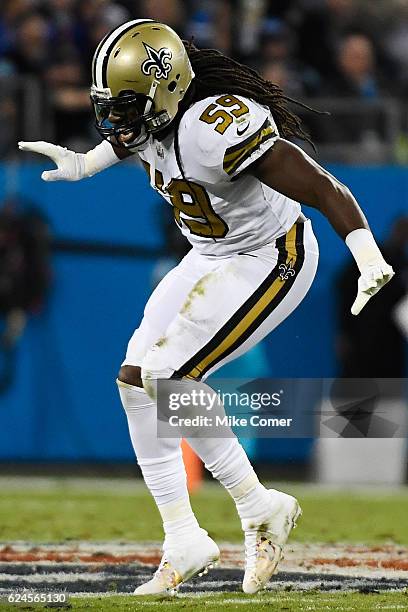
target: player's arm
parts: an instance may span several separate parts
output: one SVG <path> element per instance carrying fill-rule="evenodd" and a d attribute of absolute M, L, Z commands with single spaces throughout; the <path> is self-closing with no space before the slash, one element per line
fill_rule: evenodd
<path fill-rule="evenodd" d="M 337 233 L 344 239 L 356 262 L 361 274 L 358 283 L 358 293 L 351 310 L 356 316 L 372 296 L 380 290 L 394 275 L 393 269 L 385 261 L 368 226 L 367 220 L 349 189 L 313 160 L 298 147 L 282 139 L 278 139 L 274 145 L 251 170 L 252 174 L 268 186 L 293 199 L 315 208 L 325 215 Z"/>
<path fill-rule="evenodd" d="M 103 141 L 93 149 L 84 154 L 71 151 L 63 147 L 42 141 L 34 142 L 18 142 L 19 150 L 29 151 L 47 156 L 53 160 L 57 167 L 56 169 L 48 171 L 44 171 L 41 176 L 44 181 L 56 181 L 60 180 L 73 181 L 77 181 L 91 176 L 117 163 L 132 154 L 129 150 L 121 146 L 103 139 Z"/>

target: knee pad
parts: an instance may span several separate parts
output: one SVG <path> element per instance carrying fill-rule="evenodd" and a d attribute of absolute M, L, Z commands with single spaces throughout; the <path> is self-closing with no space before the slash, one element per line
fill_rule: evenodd
<path fill-rule="evenodd" d="M 150 411 L 154 409 L 155 404 L 151 400 L 151 398 L 147 396 L 145 390 L 141 387 L 133 386 L 118 379 L 116 380 L 123 408 L 128 415 L 132 413 L 148 409 Z"/>
<path fill-rule="evenodd" d="M 155 386 L 154 382 L 160 379 L 170 379 L 174 372 L 174 369 L 169 366 L 167 352 L 157 345 L 154 345 L 147 353 L 144 358 L 142 364 L 141 375 L 144 387 L 149 396 L 152 391 L 151 388 Z"/>

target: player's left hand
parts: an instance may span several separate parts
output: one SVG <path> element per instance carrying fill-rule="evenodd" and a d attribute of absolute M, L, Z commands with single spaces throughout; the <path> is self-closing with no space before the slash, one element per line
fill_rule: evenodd
<path fill-rule="evenodd" d="M 390 281 L 395 274 L 393 268 L 383 260 L 371 265 L 368 265 L 361 270 L 361 275 L 358 280 L 358 290 L 356 298 L 351 308 L 351 313 L 354 315 L 358 315 L 370 299 L 385 285 Z"/>

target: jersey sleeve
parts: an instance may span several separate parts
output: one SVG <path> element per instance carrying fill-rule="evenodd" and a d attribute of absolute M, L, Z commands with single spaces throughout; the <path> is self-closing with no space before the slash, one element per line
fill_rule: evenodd
<path fill-rule="evenodd" d="M 183 150 L 186 157 L 190 175 L 194 178 L 213 182 L 233 180 L 271 148 L 279 137 L 278 129 L 268 108 L 246 98 L 234 96 L 242 104 L 241 108 L 232 106 L 224 107 L 220 104 L 217 105 L 217 98 L 204 101 L 204 105 L 199 103 L 184 125 Z M 232 119 L 225 129 L 221 119 L 228 114 Z M 212 120 L 219 111 L 219 119 Z M 234 116 L 234 110 L 238 112 L 240 116 Z M 229 98 L 225 96 L 218 99 L 224 100 Z"/>

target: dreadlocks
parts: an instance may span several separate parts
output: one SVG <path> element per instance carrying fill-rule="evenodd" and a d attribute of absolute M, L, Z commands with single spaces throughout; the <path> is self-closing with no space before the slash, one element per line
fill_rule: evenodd
<path fill-rule="evenodd" d="M 263 79 L 258 72 L 232 59 L 213 49 L 197 49 L 192 42 L 183 41 L 195 75 L 192 84 L 185 98 L 180 105 L 181 113 L 175 123 L 175 153 L 177 162 L 184 180 L 189 183 L 193 192 L 195 191 L 194 185 L 185 176 L 180 150 L 178 129 L 181 115 L 188 106 L 207 97 L 228 93 L 246 97 L 270 108 L 280 134 L 284 138 L 298 138 L 308 142 L 314 148 L 312 141 L 302 127 L 301 119 L 288 109 L 287 103 L 290 102 L 314 112 L 319 112 L 307 106 L 284 95 L 282 90 L 276 85 Z"/>
<path fill-rule="evenodd" d="M 288 109 L 287 103 L 291 102 L 309 110 L 313 110 L 303 104 L 284 95 L 280 87 L 262 78 L 258 72 L 226 56 L 214 49 L 199 49 L 191 42 L 183 41 L 195 75 L 191 104 L 210 96 L 227 93 L 244 96 L 270 108 L 279 132 L 282 137 L 287 138 L 295 137 L 308 142 L 313 146 L 312 142 L 302 127 L 301 119 Z"/>

